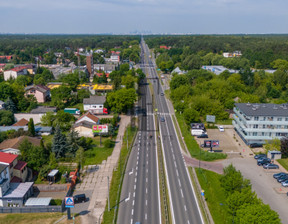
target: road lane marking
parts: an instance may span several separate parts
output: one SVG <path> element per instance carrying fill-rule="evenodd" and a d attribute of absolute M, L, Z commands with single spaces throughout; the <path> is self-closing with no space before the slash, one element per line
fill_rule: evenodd
<path fill-rule="evenodd" d="M 146 189 L 146 195 L 148 192 L 147 187 Z"/>
<path fill-rule="evenodd" d="M 135 198 L 135 191 L 133 194 L 133 198 Z"/>
<path fill-rule="evenodd" d="M 131 219 L 131 224 L 133 224 L 133 219 Z"/>
<path fill-rule="evenodd" d="M 147 212 L 145 215 L 145 220 L 147 220 Z"/>
<path fill-rule="evenodd" d="M 132 209 L 131 213 L 133 216 L 134 210 L 134 209 Z"/>
<path fill-rule="evenodd" d="M 176 173 L 178 177 L 179 176 L 178 169 L 176 169 Z"/>
<path fill-rule="evenodd" d="M 130 193 L 129 191 L 129 196 L 125 199 L 125 203 L 126 202 L 130 200 Z"/>
<path fill-rule="evenodd" d="M 137 159 L 136 165 L 138 166 L 138 161 Z"/>
<path fill-rule="evenodd" d="M 146 176 L 146 184 L 148 182 L 148 178 Z"/>
<path fill-rule="evenodd" d="M 184 208 L 186 212 L 187 210 L 186 205 L 184 205 Z"/>
<path fill-rule="evenodd" d="M 178 177 L 178 182 L 180 187 L 181 187 L 181 183 L 179 178 Z"/>
<path fill-rule="evenodd" d="M 183 192 L 181 188 L 181 193 L 183 199 L 184 197 Z"/>
<path fill-rule="evenodd" d="M 132 175 L 133 173 L 133 167 L 132 169 L 129 173 L 129 175 Z"/>
<path fill-rule="evenodd" d="M 148 169 L 146 169 L 146 173 L 148 173 Z"/>
<path fill-rule="evenodd" d="M 136 190 L 136 185 L 134 183 L 134 190 Z"/>
<path fill-rule="evenodd" d="M 132 204 L 134 207 L 135 200 L 133 200 Z"/>
<path fill-rule="evenodd" d="M 146 200 L 146 207 L 148 203 L 147 200 L 146 198 Z"/>

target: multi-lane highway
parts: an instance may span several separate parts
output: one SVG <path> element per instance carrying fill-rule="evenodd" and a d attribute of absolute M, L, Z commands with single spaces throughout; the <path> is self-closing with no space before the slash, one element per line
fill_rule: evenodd
<path fill-rule="evenodd" d="M 148 84 L 147 84 L 145 80 L 140 87 L 140 92 L 141 96 L 136 110 L 139 120 L 139 130 L 128 161 L 123 183 L 121 195 L 121 199 L 118 216 L 117 223 L 122 224 L 130 224 L 138 222 L 142 224 L 156 224 L 161 223 L 159 186 L 158 169 L 158 163 L 156 145 L 155 123 L 153 114 L 152 99 Z M 147 57 L 142 51 L 141 56 L 143 69 L 145 73 L 144 58 Z"/>
<path fill-rule="evenodd" d="M 166 172 L 167 184 L 169 194 L 171 211 L 172 223 L 177 223 L 185 224 L 183 223 L 198 224 L 203 223 L 202 217 L 187 168 L 181 152 L 180 146 L 172 119 L 171 115 L 169 111 L 162 87 L 159 83 L 158 76 L 155 67 L 155 65 L 149 57 L 148 60 L 149 75 L 151 78 L 155 78 L 156 82 L 152 82 L 155 94 L 156 105 L 160 122 L 159 123 L 162 147 Z M 150 54 L 148 47 L 142 39 L 142 44 L 145 54 Z"/>

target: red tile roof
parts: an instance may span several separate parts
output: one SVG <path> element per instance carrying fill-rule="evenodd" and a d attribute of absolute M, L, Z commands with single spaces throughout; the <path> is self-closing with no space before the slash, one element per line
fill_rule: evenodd
<path fill-rule="evenodd" d="M 93 113 L 88 112 L 86 113 L 79 118 L 76 122 L 77 124 L 77 121 L 81 120 L 82 118 L 86 116 L 87 117 L 91 119 L 92 120 L 97 123 L 99 119 L 99 118 L 92 114 Z"/>
<path fill-rule="evenodd" d="M 11 69 L 10 70 L 10 71 L 14 71 L 19 72 L 25 69 L 31 69 L 34 67 L 31 65 L 24 65 L 26 66 L 21 66 L 15 67 Z"/>
<path fill-rule="evenodd" d="M 4 59 L 11 60 L 12 58 L 12 56 L 0 56 L 0 59 Z"/>
<path fill-rule="evenodd" d="M 97 76 L 100 77 L 104 74 L 102 73 L 96 73 Z M 106 77 L 109 78 L 109 73 L 106 73 Z"/>
<path fill-rule="evenodd" d="M 29 121 L 23 118 L 17 122 L 11 126 L 24 126 L 28 125 Z"/>
<path fill-rule="evenodd" d="M 21 171 L 22 170 L 26 167 L 27 163 L 23 161 L 17 161 L 19 162 L 15 165 L 14 169 L 20 170 Z"/>
<path fill-rule="evenodd" d="M 0 162 L 5 163 L 11 164 L 18 156 L 18 155 L 8 153 L 0 152 Z"/>
<path fill-rule="evenodd" d="M 11 180 L 10 182 L 13 183 L 21 183 L 22 181 L 22 179 L 16 176 L 14 176 Z"/>
<path fill-rule="evenodd" d="M 16 138 L 10 139 L 8 139 L 0 143 L 0 149 L 4 149 L 11 148 L 18 149 L 21 143 L 26 139 L 34 145 L 40 146 L 40 144 L 41 140 L 37 138 L 28 136 L 21 136 Z M 1 160 L 1 155 L 0 157 L 0 162 Z"/>

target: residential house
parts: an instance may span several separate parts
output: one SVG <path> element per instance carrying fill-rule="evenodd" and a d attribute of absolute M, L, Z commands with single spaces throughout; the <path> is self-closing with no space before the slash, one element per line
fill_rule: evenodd
<path fill-rule="evenodd" d="M 106 101 L 106 97 L 104 96 L 90 96 L 90 98 L 85 98 L 83 99 L 84 111 L 88 111 L 94 114 L 102 114 L 107 113 L 107 109 L 105 108 L 104 109 L 104 104 Z M 104 110 L 106 109 L 106 111 Z"/>
<path fill-rule="evenodd" d="M 13 56 L 12 55 L 8 56 L 10 55 L 6 56 L 0 56 L 0 61 L 7 61 L 8 62 L 12 60 L 13 58 Z"/>
<path fill-rule="evenodd" d="M 160 49 L 164 49 L 169 50 L 171 49 L 171 46 L 168 47 L 164 45 L 162 45 L 161 44 Z"/>
<path fill-rule="evenodd" d="M 15 182 L 19 183 L 21 182 L 25 182 L 26 179 L 28 174 L 27 163 L 23 161 L 19 161 L 18 159 L 18 155 L 8 153 L 0 152 L 0 164 L 8 165 L 9 166 L 9 170 L 11 182 Z"/>
<path fill-rule="evenodd" d="M 229 73 L 233 74 L 234 73 L 239 73 L 239 70 L 229 69 L 223 66 L 214 65 L 210 66 L 209 65 L 205 65 L 201 67 L 202 69 L 212 72 L 217 75 L 218 75 L 225 71 L 226 69 Z"/>
<path fill-rule="evenodd" d="M 32 65 L 19 65 L 21 66 L 17 66 L 9 70 L 5 71 L 4 72 L 4 80 L 6 81 L 10 79 L 10 78 L 15 79 L 19 76 L 22 75 L 26 75 L 30 73 L 30 74 L 34 74 L 34 66 Z"/>
<path fill-rule="evenodd" d="M 5 69 L 6 64 L 1 63 L 3 64 L 1 64 L 0 62 L 0 72 L 4 72 L 4 67 Z"/>
<path fill-rule="evenodd" d="M 178 67 L 174 69 L 171 73 L 171 74 L 175 73 L 179 74 L 183 74 L 187 73 L 187 72 L 183 70 L 183 71 Z"/>
<path fill-rule="evenodd" d="M 78 119 L 73 126 L 73 129 L 79 133 L 79 136 L 90 137 L 94 137 L 93 131 L 92 130 L 92 126 L 95 125 L 99 124 L 100 122 L 99 118 L 92 114 L 93 113 L 87 112 Z"/>
<path fill-rule="evenodd" d="M 234 128 L 239 135 L 245 143 L 249 145 L 253 143 L 265 143 L 265 142 L 276 138 L 280 139 L 283 137 L 288 137 L 288 104 L 267 104 L 235 103 L 233 119 L 233 124 Z"/>
<path fill-rule="evenodd" d="M 119 55 L 116 51 L 116 53 L 112 53 L 110 57 L 110 61 L 112 62 L 119 63 L 120 61 L 120 53 Z"/>
<path fill-rule="evenodd" d="M 10 139 L 4 140 L 4 141 L 0 143 L 0 149 L 3 153 L 3 150 L 8 149 L 19 149 L 19 147 L 23 141 L 27 139 L 29 142 L 36 146 L 40 146 L 40 144 L 41 140 L 39 138 L 27 136 L 21 136 L 16 138 Z"/>
<path fill-rule="evenodd" d="M 111 64 L 94 64 L 94 71 L 101 71 L 99 72 L 104 71 L 106 73 L 110 73 L 115 70 L 116 66 L 117 65 L 113 64 L 109 63 Z"/>
<path fill-rule="evenodd" d="M 0 198 L 7 192 L 9 188 L 10 178 L 9 170 L 9 166 L 5 164 L 0 164 Z M 1 203 L 2 201 L 0 200 L 0 207 L 3 207 L 3 203 Z"/>
<path fill-rule="evenodd" d="M 233 52 L 223 52 L 223 57 L 228 58 L 234 57 L 238 57 L 242 56 L 242 55 L 241 51 L 235 51 Z"/>
<path fill-rule="evenodd" d="M 100 53 L 104 53 L 104 50 L 102 49 L 98 49 L 93 52 L 97 53 L 100 54 Z"/>
<path fill-rule="evenodd" d="M 25 87 L 25 96 L 34 95 L 38 103 L 43 103 L 50 99 L 50 89 L 48 87 L 40 85 L 32 85 Z"/>

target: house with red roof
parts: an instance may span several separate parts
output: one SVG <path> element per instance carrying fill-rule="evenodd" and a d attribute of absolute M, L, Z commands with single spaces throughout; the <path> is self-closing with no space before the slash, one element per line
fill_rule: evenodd
<path fill-rule="evenodd" d="M 73 126 L 73 129 L 78 132 L 79 136 L 90 137 L 94 137 L 93 131 L 92 130 L 92 126 L 100 123 L 100 119 L 91 113 L 89 112 L 87 112 L 78 119 Z"/>
<path fill-rule="evenodd" d="M 170 46 L 168 47 L 164 45 L 162 45 L 161 44 L 160 49 L 164 49 L 169 50 L 172 48 Z"/>
<path fill-rule="evenodd" d="M 10 61 L 14 58 L 13 57 L 12 55 L 7 55 L 9 56 L 0 56 L 0 60 L 2 61 L 3 60 Z"/>
<path fill-rule="evenodd" d="M 50 99 L 50 89 L 48 87 L 40 85 L 32 85 L 25 87 L 25 96 L 34 95 L 38 103 L 43 103 Z"/>
<path fill-rule="evenodd" d="M 28 73 L 32 74 L 34 73 L 34 69 L 33 65 L 20 65 L 22 66 L 18 66 L 6 71 L 4 71 L 4 80 L 6 81 L 10 79 L 10 78 L 15 79 L 19 76 L 22 75 L 27 75 Z"/>
<path fill-rule="evenodd" d="M 19 161 L 18 159 L 18 155 L 8 153 L 0 152 L 0 164 L 8 165 L 9 167 L 10 178 L 11 182 L 16 182 L 18 183 L 25 182 L 26 179 L 28 174 L 27 163 L 23 161 Z"/>

